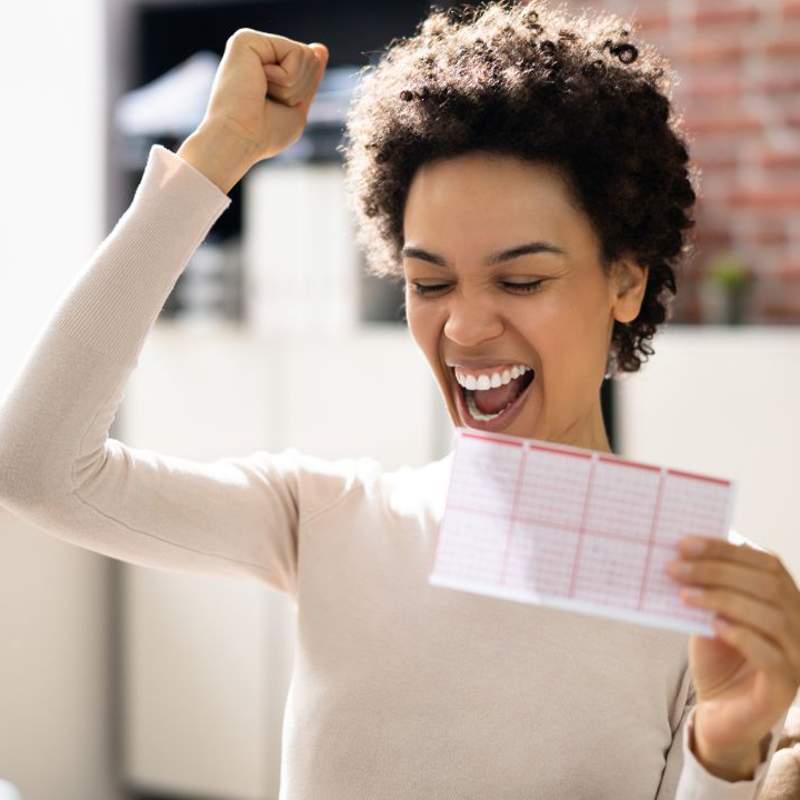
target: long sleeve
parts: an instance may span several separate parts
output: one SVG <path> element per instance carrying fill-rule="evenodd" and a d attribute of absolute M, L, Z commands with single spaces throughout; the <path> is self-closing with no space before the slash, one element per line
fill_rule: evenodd
<path fill-rule="evenodd" d="M 295 590 L 300 515 L 314 514 L 352 485 L 353 465 L 346 461 L 328 462 L 289 449 L 277 455 L 260 452 L 203 463 L 132 447 L 107 436 L 144 341 L 189 258 L 231 200 L 210 181 L 170 150 L 154 145 L 132 204 L 61 298 L 0 405 L 0 503 L 31 524 L 59 538 L 98 553 L 143 566 L 209 574 L 253 577 L 292 595 Z"/>
<path fill-rule="evenodd" d="M 696 710 L 696 696 L 691 685 L 689 695 L 667 756 L 664 772 L 656 800 L 756 800 L 761 790 L 788 713 L 776 723 L 771 730 L 769 746 L 764 759 L 757 768 L 751 780 L 730 782 L 709 773 L 696 757 L 690 747 Z"/>

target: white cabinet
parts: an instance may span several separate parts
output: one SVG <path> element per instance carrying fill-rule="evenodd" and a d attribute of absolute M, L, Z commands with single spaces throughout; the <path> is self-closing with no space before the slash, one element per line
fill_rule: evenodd
<path fill-rule="evenodd" d="M 355 243 L 355 230 L 348 206 L 342 166 L 337 163 L 274 162 L 268 159 L 254 167 L 243 182 L 243 251 L 245 282 L 243 295 L 247 317 L 253 330 L 268 335 L 302 334 L 311 330 L 323 333 L 354 333 L 359 325 L 359 272 L 361 257 Z"/>
<path fill-rule="evenodd" d="M 372 455 L 388 467 L 429 462 L 447 452 L 452 428 L 427 363 L 402 325 L 370 326 L 348 335 L 267 337 L 244 333 L 228 327 L 190 328 L 160 321 L 149 335 L 122 402 L 125 443 L 203 461 L 263 449 L 275 452 L 291 446 L 320 457 Z M 294 605 L 284 595 L 257 584 L 159 571 L 124 564 L 122 655 L 124 769 L 127 783 L 142 789 L 258 800 L 278 797 L 282 715 L 291 670 L 294 641 Z"/>

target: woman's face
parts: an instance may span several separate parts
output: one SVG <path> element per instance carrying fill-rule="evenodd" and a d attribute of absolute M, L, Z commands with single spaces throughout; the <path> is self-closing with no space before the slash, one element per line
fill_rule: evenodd
<path fill-rule="evenodd" d="M 601 412 L 600 393 L 614 321 L 627 322 L 638 316 L 648 271 L 627 260 L 618 261 L 606 279 L 599 260 L 599 242 L 588 217 L 573 205 L 565 182 L 553 168 L 507 156 L 475 151 L 461 156 L 425 163 L 415 174 L 407 198 L 404 216 L 403 266 L 406 282 L 406 309 L 410 332 L 430 363 L 454 424 L 610 452 Z M 471 377 L 478 391 L 463 391 L 456 377 L 472 386 Z M 514 380 L 514 364 L 530 368 Z M 489 421 L 472 416 L 482 410 L 486 416 L 503 412 Z M 438 287 L 423 296 L 424 287 Z M 541 282 L 529 288 L 519 284 Z"/>

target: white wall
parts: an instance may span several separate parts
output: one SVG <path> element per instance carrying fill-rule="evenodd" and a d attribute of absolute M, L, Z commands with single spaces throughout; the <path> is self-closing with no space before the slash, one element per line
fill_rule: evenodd
<path fill-rule="evenodd" d="M 15 0 L 3 4 L 3 45 L 0 49 L 0 95 L 3 99 L 0 151 L 4 154 L 0 187 L 0 397 L 4 394 L 63 290 L 103 239 L 105 146 L 102 5 L 100 0 L 22 2 Z M 113 740 L 109 632 L 109 560 L 67 545 L 21 523 L 0 508 L 0 777 L 17 785 L 26 800 L 107 800 L 116 796 L 111 774 Z"/>
<path fill-rule="evenodd" d="M 800 548 L 796 503 L 800 474 L 800 327 L 779 326 L 701 327 L 678 326 L 656 333 L 653 356 L 640 373 L 618 379 L 620 454 L 635 459 L 706 472 L 736 481 L 733 526 L 740 534 L 775 552 L 800 584 Z"/>

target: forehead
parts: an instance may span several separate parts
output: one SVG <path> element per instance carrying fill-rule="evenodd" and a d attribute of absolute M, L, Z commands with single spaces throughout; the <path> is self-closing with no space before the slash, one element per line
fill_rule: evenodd
<path fill-rule="evenodd" d="M 554 167 L 540 162 L 527 162 L 512 156 L 481 152 L 472 153 L 425 163 L 416 172 L 408 192 L 403 221 L 405 241 L 419 246 L 448 247 L 454 253 L 460 248 L 473 253 L 476 249 L 493 251 L 535 238 L 541 238 L 557 244 L 593 247 L 594 237 L 588 217 L 577 208 L 566 181 Z"/>

